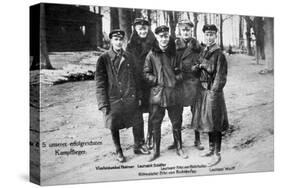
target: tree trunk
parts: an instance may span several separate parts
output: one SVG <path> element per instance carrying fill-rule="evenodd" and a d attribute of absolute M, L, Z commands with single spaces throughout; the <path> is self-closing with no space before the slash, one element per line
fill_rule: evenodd
<path fill-rule="evenodd" d="M 134 18 L 131 20 L 135 20 L 133 19 L 138 18 L 142 17 L 142 13 L 140 12 L 143 10 L 139 9 L 135 9 L 134 12 L 133 16 L 134 14 Z"/>
<path fill-rule="evenodd" d="M 147 11 L 147 18 L 150 24 L 151 24 L 152 19 L 151 18 L 151 10 L 149 8 Z"/>
<path fill-rule="evenodd" d="M 247 55 L 252 56 L 253 56 L 253 53 L 251 45 L 251 32 L 252 22 L 250 18 L 248 17 L 250 16 L 245 16 L 244 18 L 246 22 L 246 34 L 247 44 L 246 42 L 247 50 Z"/>
<path fill-rule="evenodd" d="M 45 6 L 44 4 L 40 4 L 40 69 L 53 69 L 53 68 L 49 59 L 48 52 L 46 37 L 46 23 L 45 10 Z"/>
<path fill-rule="evenodd" d="M 220 47 L 222 51 L 224 49 L 223 42 L 223 21 L 222 14 L 220 14 L 220 27 L 219 31 L 220 37 Z"/>
<path fill-rule="evenodd" d="M 274 25 L 273 18 L 266 17 L 264 20 L 264 31 L 266 31 L 265 34 L 265 54 L 266 68 L 270 71 L 272 71 L 274 68 Z"/>
<path fill-rule="evenodd" d="M 205 13 L 204 16 L 204 25 L 208 24 L 207 17 L 207 13 Z"/>
<path fill-rule="evenodd" d="M 176 16 L 174 11 L 169 11 L 167 12 L 168 14 L 169 19 L 170 31 L 171 35 L 174 39 L 176 37 L 175 30 L 177 21 L 176 23 Z"/>
<path fill-rule="evenodd" d="M 242 49 L 244 45 L 243 34 L 243 20 L 241 16 L 239 16 L 239 49 Z"/>
<path fill-rule="evenodd" d="M 189 12 L 186 12 L 188 20 L 191 20 Z"/>
<path fill-rule="evenodd" d="M 119 29 L 119 18 L 118 9 L 116 8 L 110 8 L 110 28 L 111 30 L 115 29 Z"/>
<path fill-rule="evenodd" d="M 264 45 L 264 39 L 263 22 L 262 17 L 255 17 L 253 23 L 254 21 L 253 27 L 256 39 L 256 60 L 257 64 L 259 64 L 260 58 L 264 59 L 264 51 L 263 53 Z"/>
<path fill-rule="evenodd" d="M 208 13 L 208 23 L 211 24 L 212 24 L 212 14 Z"/>
<path fill-rule="evenodd" d="M 193 22 L 194 20 L 194 25 L 193 34 L 194 38 L 198 39 L 197 38 L 197 33 L 198 19 L 198 13 L 193 13 L 193 18 L 194 18 Z"/>
<path fill-rule="evenodd" d="M 119 17 L 119 21 L 120 29 L 125 31 L 126 35 L 126 39 L 130 39 L 129 38 L 132 32 L 132 27 L 131 25 L 133 21 L 132 18 L 132 11 L 131 9 L 119 8 L 118 11 Z"/>

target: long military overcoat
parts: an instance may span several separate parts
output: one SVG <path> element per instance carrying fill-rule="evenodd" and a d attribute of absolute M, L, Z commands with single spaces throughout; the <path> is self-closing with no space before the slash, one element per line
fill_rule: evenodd
<path fill-rule="evenodd" d="M 135 66 L 134 57 L 130 54 L 126 52 L 123 52 L 120 63 L 118 68 L 115 67 L 113 63 L 113 59 L 115 55 L 112 49 L 111 49 L 100 56 L 97 62 L 95 78 L 96 78 L 96 95 L 99 109 L 106 107 L 110 109 L 109 114 L 105 114 L 104 118 L 106 127 L 112 129 L 117 129 L 128 128 L 143 121 L 142 116 L 139 109 L 138 101 L 141 97 L 141 91 L 139 87 L 138 80 L 135 74 L 136 69 Z"/>
<path fill-rule="evenodd" d="M 225 102 L 223 89 L 226 83 L 227 79 L 227 62 L 225 56 L 221 50 L 220 47 L 215 44 L 209 49 L 206 48 L 200 55 L 200 61 L 201 65 L 196 67 L 200 67 L 200 80 L 202 88 L 196 100 L 193 114 L 192 123 L 193 128 L 199 131 L 207 132 L 220 131 L 225 131 L 229 126 L 226 106 Z"/>

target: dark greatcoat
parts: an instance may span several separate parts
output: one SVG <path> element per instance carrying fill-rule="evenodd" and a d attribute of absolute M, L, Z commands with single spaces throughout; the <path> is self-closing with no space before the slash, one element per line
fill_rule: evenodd
<path fill-rule="evenodd" d="M 223 90 L 227 80 L 227 62 L 225 56 L 222 52 L 219 46 L 215 44 L 216 45 L 211 46 L 209 50 L 207 48 L 201 53 L 200 58 L 201 67 L 199 71 L 200 71 L 200 80 L 202 87 L 201 91 L 195 102 L 193 116 L 192 121 L 192 125 L 195 130 L 206 132 L 220 131 L 225 131 L 229 126 L 226 107 Z"/>
<path fill-rule="evenodd" d="M 192 106 L 194 103 L 199 91 L 201 85 L 200 82 L 200 74 L 198 71 L 194 71 L 192 70 L 192 66 L 198 63 L 201 47 L 197 40 L 193 38 L 190 38 L 185 41 L 184 39 L 180 38 L 175 41 L 176 42 L 177 54 L 177 58 L 180 63 L 183 77 L 182 88 L 182 97 L 179 98 L 183 101 L 181 102 L 184 106 Z"/>
<path fill-rule="evenodd" d="M 132 126 L 137 124 L 142 123 L 142 115 L 139 110 L 138 101 L 141 97 L 141 91 L 138 86 L 139 85 L 135 75 L 135 66 L 134 57 L 130 54 L 126 52 L 123 52 L 119 66 L 117 69 L 113 63 L 116 53 L 111 49 L 100 56 L 97 62 L 96 69 L 96 95 L 99 109 L 106 107 L 110 108 L 109 114 L 105 115 L 105 127 L 112 129 L 117 129 L 128 128 Z"/>
<path fill-rule="evenodd" d="M 140 81 L 140 87 L 142 91 L 142 96 L 141 101 L 142 105 L 141 106 L 142 112 L 148 112 L 149 110 L 149 103 L 150 87 L 148 83 L 145 80 L 143 76 L 143 68 L 145 60 L 145 59 L 147 55 L 151 49 L 154 42 L 156 40 L 154 35 L 152 31 L 150 29 L 149 31 L 146 38 L 144 39 L 140 38 L 135 30 L 134 30 L 131 36 L 127 46 L 126 51 L 130 53 L 134 56 L 136 64 L 137 77 Z"/>
<path fill-rule="evenodd" d="M 179 95 L 179 87 L 182 80 L 182 75 L 180 69 L 180 64 L 178 60 L 177 62 L 176 55 L 176 50 L 175 43 L 174 39 L 170 38 L 169 42 L 168 47 L 165 52 L 162 52 L 157 41 L 156 40 L 151 50 L 148 54 L 145 61 L 144 68 L 144 76 L 148 83 L 152 86 L 150 90 L 150 103 L 160 105 L 161 107 L 165 107 L 172 106 L 180 104 Z M 156 103 L 154 102 L 156 97 L 159 93 L 160 91 L 160 101 Z M 168 72 L 168 76 L 164 74 L 164 68 Z"/>

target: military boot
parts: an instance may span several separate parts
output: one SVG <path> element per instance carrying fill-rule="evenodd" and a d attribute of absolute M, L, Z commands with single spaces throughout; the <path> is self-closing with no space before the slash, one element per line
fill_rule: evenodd
<path fill-rule="evenodd" d="M 116 151 L 116 160 L 122 163 L 123 162 L 127 161 L 126 160 L 123 154 L 120 142 L 120 137 L 119 130 L 111 130 L 111 133 L 113 141 Z"/>
<path fill-rule="evenodd" d="M 203 157 L 209 157 L 213 155 L 214 155 L 215 149 L 215 138 L 213 133 L 211 131 L 209 134 L 209 151 L 206 152 L 201 155 Z"/>
<path fill-rule="evenodd" d="M 148 128 L 146 140 L 146 147 L 150 150 L 154 149 L 153 148 L 153 139 L 152 126 L 150 125 L 148 125 Z"/>
<path fill-rule="evenodd" d="M 221 154 L 219 153 L 215 153 L 212 157 L 211 161 L 206 165 L 209 167 L 211 167 L 217 165 L 221 160 Z"/>
<path fill-rule="evenodd" d="M 221 132 L 215 132 L 214 135 L 214 155 L 213 155 L 211 160 L 208 164 L 209 167 L 217 165 L 221 160 L 221 155 L 220 153 L 221 149 L 221 145 L 222 137 Z"/>
<path fill-rule="evenodd" d="M 134 143 L 134 153 L 137 154 L 141 154 L 146 155 L 150 154 L 150 153 L 145 144 L 144 139 L 144 135 L 143 124 L 138 124 L 133 127 Z"/>
<path fill-rule="evenodd" d="M 195 135 L 195 139 L 194 144 L 195 148 L 197 148 L 199 150 L 204 150 L 204 148 L 201 143 L 200 138 L 200 132 L 198 131 L 194 131 Z"/>
<path fill-rule="evenodd" d="M 172 144 L 168 146 L 168 150 L 171 150 L 176 149 L 176 144 L 175 133 L 173 129 L 173 139 L 174 139 Z"/>
<path fill-rule="evenodd" d="M 182 140 L 181 131 L 180 129 L 178 130 L 174 130 L 174 134 L 176 142 L 176 151 L 177 155 L 184 159 L 187 159 L 188 157 L 188 155 L 184 153 L 183 149 L 182 148 Z"/>
<path fill-rule="evenodd" d="M 121 149 L 118 151 L 116 151 L 116 160 L 120 162 L 121 163 L 126 162 L 126 158 L 125 158 Z"/>
<path fill-rule="evenodd" d="M 160 149 L 161 135 L 161 131 L 155 131 L 154 129 L 153 133 L 154 131 L 153 136 L 153 154 L 151 158 L 150 157 L 149 162 L 156 160 L 158 157 L 159 159 L 160 153 Z"/>

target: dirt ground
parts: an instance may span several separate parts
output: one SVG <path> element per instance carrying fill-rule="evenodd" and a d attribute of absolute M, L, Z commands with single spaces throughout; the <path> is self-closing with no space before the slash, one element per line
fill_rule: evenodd
<path fill-rule="evenodd" d="M 194 137 L 194 131 L 189 128 L 191 119 L 190 107 L 185 108 L 183 116 L 184 120 L 182 133 L 184 149 L 189 155 L 189 159 L 182 159 L 176 155 L 175 151 L 166 149 L 173 141 L 170 121 L 166 115 L 162 125 L 161 157 L 152 163 L 147 162 L 150 156 L 137 155 L 133 154 L 133 138 L 131 129 L 121 130 L 121 142 L 127 161 L 121 169 L 104 170 L 103 167 L 107 168 L 120 167 L 119 163 L 114 160 L 113 154 L 114 150 L 109 130 L 104 128 L 102 114 L 97 108 L 95 93 L 95 81 L 88 81 L 72 82 L 51 86 L 41 86 L 41 92 L 40 140 L 41 148 L 41 183 L 46 185 L 61 184 L 128 179 L 156 178 L 216 174 L 264 171 L 272 171 L 274 167 L 274 84 L 273 74 L 262 75 L 257 73 L 264 68 L 264 64 L 256 65 L 252 57 L 244 55 L 227 56 L 228 62 L 228 80 L 224 90 L 230 125 L 230 129 L 223 138 L 222 149 L 222 161 L 214 167 L 210 168 L 205 166 L 211 159 L 200 157 L 200 152 L 193 147 Z M 86 142 L 91 141 L 95 144 L 84 146 L 70 146 L 70 143 L 75 141 Z M 201 134 L 201 140 L 206 150 L 208 147 L 207 134 Z M 173 168 L 179 169 L 183 167 L 190 171 L 173 174 Z M 69 151 L 73 149 L 79 153 L 66 155 L 60 151 Z M 145 133 L 147 126 L 147 114 L 145 114 Z M 152 174 L 142 176 L 140 172 Z M 148 165 L 144 169 L 139 165 Z M 157 172 L 159 175 L 150 175 Z M 169 175 L 164 172 L 171 172 Z M 150 165 L 155 167 L 148 167 Z"/>

